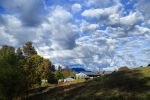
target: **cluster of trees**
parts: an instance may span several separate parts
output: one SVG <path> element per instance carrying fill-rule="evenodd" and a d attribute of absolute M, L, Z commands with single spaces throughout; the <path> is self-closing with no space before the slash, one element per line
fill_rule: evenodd
<path fill-rule="evenodd" d="M 23 49 L 19 48 L 15 49 L 14 47 L 5 45 L 0 49 L 0 100 L 11 100 L 16 97 L 26 94 L 28 94 L 27 91 L 36 85 L 40 85 L 41 84 L 41 80 L 44 79 L 48 80 L 49 83 L 55 83 L 57 82 L 57 78 L 54 72 L 55 68 L 54 67 L 49 59 L 46 59 L 37 54 L 37 52 L 32 44 L 32 42 L 28 42 L 21 48 Z"/>
<path fill-rule="evenodd" d="M 56 75 L 57 79 L 62 79 L 70 77 L 75 77 L 75 72 L 73 72 L 67 65 L 63 70 L 61 66 L 58 66 L 58 70 L 56 71 Z"/>

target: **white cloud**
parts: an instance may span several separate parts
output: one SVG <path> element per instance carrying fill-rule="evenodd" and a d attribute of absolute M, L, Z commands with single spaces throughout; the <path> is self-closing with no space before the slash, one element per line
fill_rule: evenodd
<path fill-rule="evenodd" d="M 136 5 L 137 10 L 141 12 L 144 16 L 145 20 L 148 20 L 150 16 L 149 8 L 150 6 L 150 1 L 148 0 L 139 0 L 137 4 Z"/>
<path fill-rule="evenodd" d="M 143 17 L 140 13 L 136 12 L 132 13 L 132 11 L 128 16 L 122 17 L 120 19 L 120 23 L 126 26 L 132 26 L 136 24 L 140 21 L 143 20 Z"/>
<path fill-rule="evenodd" d="M 48 17 L 50 17 L 50 18 L 48 18 L 50 21 L 56 21 L 57 22 L 57 24 L 60 24 L 60 23 L 69 23 L 73 18 L 72 14 L 70 12 L 66 11 L 63 7 L 60 6 L 56 6 L 54 9 L 52 9 L 54 11 L 50 12 L 50 13 Z M 52 17 L 52 18 L 51 17 Z"/>
<path fill-rule="evenodd" d="M 84 32 L 82 33 L 86 32 L 91 33 L 96 30 L 99 26 L 98 24 L 92 24 L 88 22 L 84 21 L 82 21 L 82 23 L 80 25 L 81 32 Z"/>
<path fill-rule="evenodd" d="M 86 0 L 85 3 L 87 6 L 95 6 L 93 5 L 100 6 L 102 8 L 103 8 L 109 4 L 110 2 L 110 0 Z"/>
<path fill-rule="evenodd" d="M 57 7 L 53 9 L 53 11 L 49 13 L 47 17 L 48 21 L 42 24 L 43 28 L 45 34 L 42 35 L 43 39 L 45 38 L 50 42 L 51 46 L 52 49 L 55 50 L 66 49 L 70 49 L 74 48 L 76 44 L 75 43 L 75 38 L 78 34 L 77 35 L 78 30 L 77 26 L 72 24 L 71 23 L 73 17 L 72 16 L 70 12 L 69 12 L 62 8 L 64 7 L 57 6 Z"/>
<path fill-rule="evenodd" d="M 81 4 L 78 4 L 76 3 L 72 5 L 72 11 L 75 12 L 80 12 L 82 8 Z"/>
<path fill-rule="evenodd" d="M 8 39 L 9 42 L 2 43 L 4 44 L 16 46 L 20 45 L 20 43 L 22 44 L 28 41 L 33 40 L 36 38 L 36 33 L 34 33 L 34 27 L 33 29 L 22 27 L 22 25 L 21 21 L 17 18 L 13 16 L 9 15 L 4 15 L 3 18 L 4 16 L 4 20 L 6 20 L 6 21 L 5 25 L 1 26 L 1 30 L 3 31 L 3 35 L 6 36 L 6 37 L 2 37 L 5 39 L 7 37 Z M 9 43 L 11 42 L 14 44 Z M 22 38 L 25 37 L 27 38 Z M 34 34 L 31 34 L 32 33 Z"/>
<path fill-rule="evenodd" d="M 40 24 L 43 20 L 42 11 L 42 7 L 44 4 L 44 0 L 31 0 L 33 1 L 29 0 L 14 0 L 10 2 L 9 0 L 1 0 L 0 2 L 0 6 L 1 4 L 3 8 L 4 7 L 7 11 L 7 12 L 12 13 L 16 16 L 20 18 L 22 22 L 22 24 L 26 26 L 33 27 L 40 25 Z"/>
<path fill-rule="evenodd" d="M 141 2 L 136 6 L 130 12 L 126 10 L 126 5 L 122 4 L 119 0 L 109 1 L 111 0 L 95 0 L 73 1 L 69 1 L 65 4 L 60 3 L 52 5 L 46 4 L 47 1 L 39 0 L 14 0 L 10 3 L 9 0 L 0 0 L 0 4 L 4 8 L 5 12 L 0 15 L 0 32 L 1 30 L 0 39 L 0 45 L 6 44 L 11 45 L 18 47 L 22 46 L 26 41 L 32 41 L 39 54 L 51 60 L 53 64 L 65 66 L 68 65 L 80 65 L 84 68 L 90 70 L 113 70 L 125 65 L 132 67 L 146 64 L 150 61 L 149 56 L 149 39 L 150 41 L 149 14 L 145 14 L 147 7 L 146 5 L 145 9 L 140 3 L 147 2 L 147 6 L 149 2 L 144 0 L 139 1 L 137 2 Z M 84 11 L 81 13 L 82 9 Z"/>
<path fill-rule="evenodd" d="M 94 9 L 90 9 L 86 10 L 81 14 L 83 17 L 90 18 L 102 19 L 106 19 L 110 16 L 109 15 L 118 13 L 119 8 L 123 5 L 119 4 L 117 5 L 102 9 L 97 8 L 97 9 L 92 8 Z"/>

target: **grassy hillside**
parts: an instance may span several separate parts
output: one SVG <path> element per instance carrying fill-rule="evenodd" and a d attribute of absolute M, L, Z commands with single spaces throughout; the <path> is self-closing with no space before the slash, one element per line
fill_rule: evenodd
<path fill-rule="evenodd" d="M 36 95 L 29 98 L 27 99 L 30 100 L 150 100 L 150 67 L 142 67 L 144 68 L 139 68 L 132 70 L 115 72 L 115 73 L 101 77 L 91 80 L 76 84 L 69 85 L 67 86 L 63 86 L 57 87 L 50 89 L 47 88 L 47 92 Z"/>

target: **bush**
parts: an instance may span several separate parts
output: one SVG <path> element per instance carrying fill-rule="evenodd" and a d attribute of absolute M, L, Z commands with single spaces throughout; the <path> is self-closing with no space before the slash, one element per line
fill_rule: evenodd
<path fill-rule="evenodd" d="M 147 67 L 150 67 L 150 64 L 148 64 Z"/>
<path fill-rule="evenodd" d="M 120 67 L 118 71 L 125 71 L 130 69 L 126 66 L 122 66 L 124 67 Z"/>

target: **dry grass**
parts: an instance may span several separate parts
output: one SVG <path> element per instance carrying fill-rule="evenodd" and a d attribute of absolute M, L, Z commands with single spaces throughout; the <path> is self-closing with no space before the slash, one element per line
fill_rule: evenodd
<path fill-rule="evenodd" d="M 75 84 L 69 84 L 53 88 L 47 89 L 47 92 L 36 95 L 29 98 L 27 99 L 30 100 L 150 100 L 150 67 L 143 67 L 145 68 L 140 68 L 132 70 L 116 72 L 112 74 L 90 80 L 83 82 Z"/>

